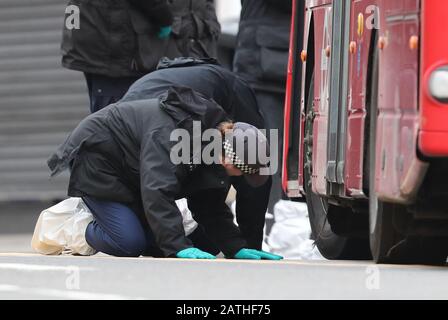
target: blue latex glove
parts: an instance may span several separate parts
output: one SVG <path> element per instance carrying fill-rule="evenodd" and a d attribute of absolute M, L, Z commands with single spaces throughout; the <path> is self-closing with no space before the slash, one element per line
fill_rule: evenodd
<path fill-rule="evenodd" d="M 249 249 L 243 248 L 235 254 L 234 258 L 237 259 L 259 260 L 263 259 L 270 260 L 279 260 L 283 259 L 283 257 L 278 255 L 273 254 L 262 251 L 255 250 L 253 249 Z"/>
<path fill-rule="evenodd" d="M 178 252 L 176 255 L 178 258 L 191 259 L 215 259 L 217 258 L 213 255 L 196 248 L 188 248 Z"/>
<path fill-rule="evenodd" d="M 172 30 L 171 26 L 164 26 L 166 27 L 162 27 L 159 29 L 158 38 L 161 39 L 165 39 L 169 37 L 172 31 Z"/>

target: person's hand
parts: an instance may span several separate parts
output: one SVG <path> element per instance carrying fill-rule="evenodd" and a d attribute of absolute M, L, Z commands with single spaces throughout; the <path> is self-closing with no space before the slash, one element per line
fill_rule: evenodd
<path fill-rule="evenodd" d="M 235 254 L 234 259 L 240 259 L 255 260 L 259 260 L 263 259 L 268 260 L 280 260 L 284 258 L 281 256 L 262 251 L 252 249 L 248 249 L 244 248 L 240 250 Z"/>
<path fill-rule="evenodd" d="M 169 37 L 172 31 L 172 30 L 171 26 L 164 26 L 166 27 L 162 27 L 159 29 L 158 38 L 161 39 L 165 39 Z"/>
<path fill-rule="evenodd" d="M 178 252 L 176 255 L 178 258 L 191 259 L 215 259 L 217 258 L 213 255 L 196 248 L 188 248 Z"/>

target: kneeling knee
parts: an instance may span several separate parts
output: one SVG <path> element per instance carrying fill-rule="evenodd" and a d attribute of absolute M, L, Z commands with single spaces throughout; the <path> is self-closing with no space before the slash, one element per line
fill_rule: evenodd
<path fill-rule="evenodd" d="M 122 251 L 122 256 L 125 257 L 137 257 L 141 256 L 144 252 L 146 247 L 146 241 L 144 237 L 134 236 L 132 236 L 123 241 L 120 247 L 121 247 Z"/>

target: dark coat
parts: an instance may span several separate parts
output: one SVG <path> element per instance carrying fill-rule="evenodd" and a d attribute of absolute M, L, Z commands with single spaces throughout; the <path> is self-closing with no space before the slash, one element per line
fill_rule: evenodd
<path fill-rule="evenodd" d="M 171 86 L 187 86 L 218 103 L 234 121 L 250 123 L 260 129 L 266 129 L 265 122 L 259 110 L 255 94 L 246 81 L 226 69 L 216 65 L 216 61 L 209 59 L 179 58 L 174 60 L 163 59 L 159 65 L 159 70 L 153 72 L 140 79 L 131 86 L 122 101 L 131 101 L 145 99 L 156 98 L 164 94 Z M 263 186 L 255 189 L 249 186 L 244 177 L 231 177 L 230 182 L 236 190 L 236 217 L 239 227 L 250 248 L 261 249 L 265 219 L 271 184 L 270 180 Z M 206 190 L 198 197 L 207 198 Z M 219 177 L 215 184 L 220 184 Z"/>
<path fill-rule="evenodd" d="M 292 7 L 292 0 L 242 0 L 242 7 L 240 23 L 233 69 L 236 73 L 240 75 L 250 82 L 252 87 L 258 90 L 283 93 L 285 89 L 285 83 L 287 70 L 290 26 Z"/>
<path fill-rule="evenodd" d="M 188 204 L 199 224 L 203 226 L 209 236 L 227 256 L 232 256 L 239 250 L 247 245 L 239 230 L 233 222 L 233 216 L 225 202 L 229 186 L 228 177 L 221 165 L 200 166 L 191 172 L 188 165 L 174 165 L 170 160 L 170 150 L 175 143 L 169 140 L 171 131 L 179 127 L 188 128 L 190 120 L 202 121 L 203 130 L 216 127 L 219 123 L 227 119 L 227 114 L 214 102 L 187 88 L 173 88 L 159 99 L 152 99 L 118 103 L 107 107 L 83 120 L 49 160 L 48 164 L 53 176 L 70 166 L 71 172 L 68 195 L 76 197 L 90 196 L 103 200 L 133 204 L 142 202 L 146 218 L 154 233 L 157 243 L 166 256 L 171 256 L 180 251 L 193 245 L 185 236 L 182 223 L 182 217 L 174 201 L 185 196 L 188 200 Z"/>
<path fill-rule="evenodd" d="M 64 26 L 62 45 L 62 63 L 64 67 L 88 73 L 99 74 L 114 77 L 122 77 L 139 76 L 154 70 L 160 58 L 166 56 L 172 58 L 182 56 L 207 57 L 216 57 L 217 42 L 220 32 L 220 26 L 217 20 L 213 1 L 207 0 L 70 0 L 68 5 L 77 5 L 80 9 L 80 29 L 69 30 Z M 159 39 L 157 35 L 161 26 L 172 26 L 172 33 L 168 39 Z"/>
<path fill-rule="evenodd" d="M 254 92 L 247 83 L 247 82 L 228 70 L 216 64 L 214 60 L 210 60 L 187 58 L 180 58 L 175 60 L 171 60 L 165 59 L 161 61 L 158 70 L 146 75 L 134 83 L 122 99 L 122 101 L 127 101 L 156 98 L 163 94 L 172 86 L 184 86 L 192 89 L 213 100 L 225 110 L 232 120 L 249 123 L 260 129 L 265 129 L 264 120 L 259 110 Z"/>

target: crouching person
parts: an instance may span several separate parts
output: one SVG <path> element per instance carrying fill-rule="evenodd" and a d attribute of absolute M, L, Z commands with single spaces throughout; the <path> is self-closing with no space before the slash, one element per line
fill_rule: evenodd
<path fill-rule="evenodd" d="M 117 103 L 89 116 L 80 123 L 48 161 L 53 176 L 68 168 L 70 172 L 68 195 L 74 197 L 82 197 L 96 219 L 87 226 L 85 234 L 89 245 L 99 251 L 116 256 L 137 257 L 141 255 L 201 259 L 213 259 L 220 250 L 227 258 L 248 259 L 268 259 L 277 260 L 281 257 L 249 248 L 239 229 L 233 222 L 233 216 L 225 202 L 229 186 L 229 176 L 243 176 L 252 186 L 258 186 L 268 181 L 268 175 L 261 175 L 260 171 L 266 163 L 245 161 L 249 149 L 246 145 L 242 151 L 235 149 L 232 141 L 239 139 L 237 132 L 248 131 L 256 138 L 256 144 L 264 144 L 263 150 L 267 149 L 265 136 L 253 126 L 243 123 L 231 123 L 223 109 L 215 102 L 188 88 L 174 86 L 158 99 L 150 99 Z M 193 121 L 201 122 L 201 131 L 213 128 L 221 128 L 221 133 L 225 134 L 220 163 L 212 164 L 196 164 L 194 152 L 189 153 L 190 163 L 174 163 L 169 156 L 176 143 L 169 138 L 175 129 L 184 129 L 192 135 Z M 174 200 L 187 197 L 189 207 L 199 225 L 199 229 L 189 237 L 185 235 L 181 214 Z"/>
<path fill-rule="evenodd" d="M 265 129 L 265 122 L 259 110 L 255 95 L 249 84 L 231 72 L 216 64 L 216 60 L 210 59 L 189 58 L 177 58 L 173 60 L 163 59 L 159 62 L 158 70 L 147 74 L 132 85 L 121 101 L 127 102 L 158 98 L 165 93 L 171 87 L 187 87 L 203 95 L 208 100 L 212 99 L 236 122 L 244 122 L 252 125 L 259 129 Z M 271 175 L 263 185 L 255 187 L 251 186 L 242 176 L 232 176 L 229 183 L 236 189 L 236 203 L 235 208 L 236 220 L 240 230 L 249 247 L 253 249 L 261 250 L 264 237 L 265 218 L 268 206 L 272 182 Z M 275 145 L 271 145 L 270 157 L 276 159 L 279 152 Z M 277 169 L 276 164 L 271 161 L 270 166 L 272 175 Z M 276 138 L 269 137 L 276 142 Z M 269 134 L 273 134 L 272 130 Z"/>

